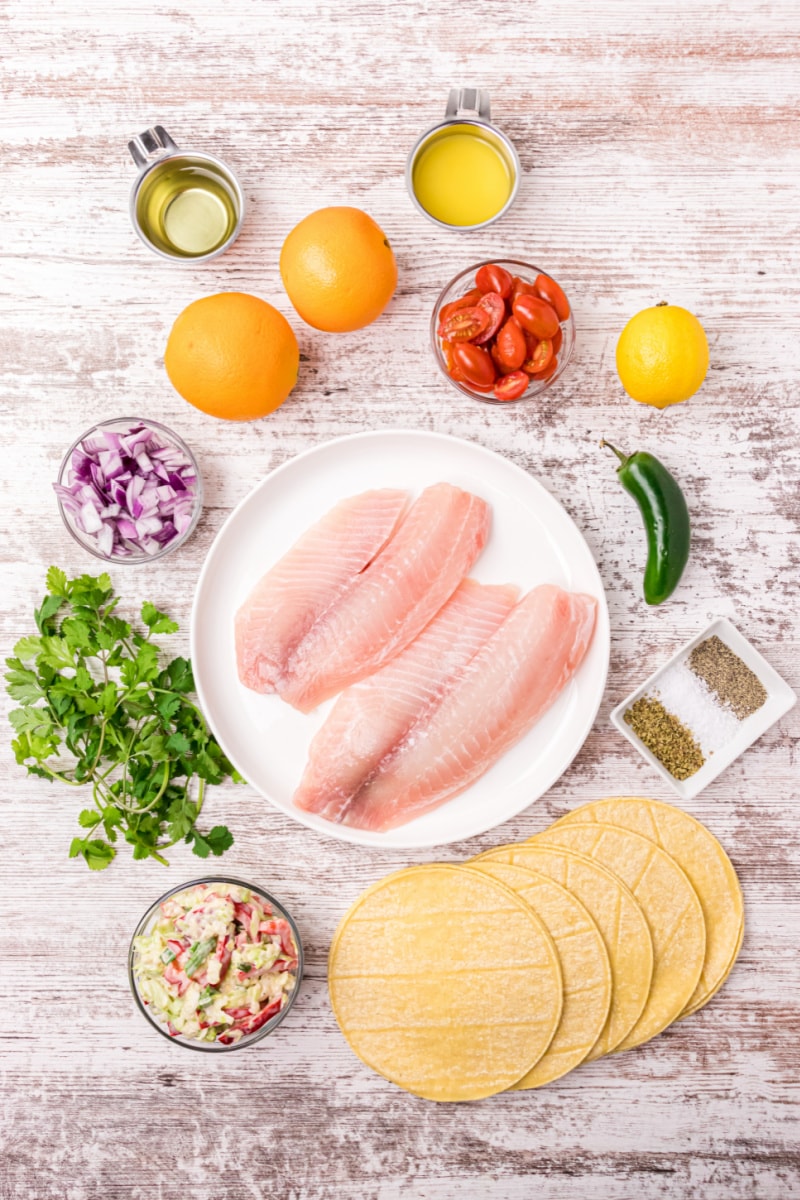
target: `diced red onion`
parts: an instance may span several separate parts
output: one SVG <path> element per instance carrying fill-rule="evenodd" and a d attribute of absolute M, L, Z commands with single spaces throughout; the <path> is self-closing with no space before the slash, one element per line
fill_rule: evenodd
<path fill-rule="evenodd" d="M 106 429 L 86 439 L 75 448 L 65 474 L 65 482 L 53 484 L 56 494 L 71 523 L 82 533 L 94 539 L 98 551 L 107 558 L 127 559 L 156 553 L 185 532 L 193 519 L 197 492 L 197 479 L 193 464 L 179 447 L 145 424 L 137 424 L 123 435 Z"/>

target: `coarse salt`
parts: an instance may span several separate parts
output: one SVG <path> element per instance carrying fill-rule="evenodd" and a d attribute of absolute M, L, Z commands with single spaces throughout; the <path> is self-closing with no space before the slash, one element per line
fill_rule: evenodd
<path fill-rule="evenodd" d="M 720 750 L 733 738 L 740 728 L 740 720 L 729 710 L 717 704 L 713 693 L 697 675 L 690 670 L 685 659 L 671 667 L 659 676 L 650 696 L 660 699 L 665 708 L 693 733 L 700 746 L 705 758 Z"/>

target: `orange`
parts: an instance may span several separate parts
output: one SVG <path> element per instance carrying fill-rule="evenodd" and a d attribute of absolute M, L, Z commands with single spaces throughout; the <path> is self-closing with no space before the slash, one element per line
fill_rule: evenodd
<path fill-rule="evenodd" d="M 299 357 L 298 341 L 285 317 L 266 301 L 246 293 L 226 292 L 199 299 L 185 308 L 175 321 L 166 346 L 164 361 L 170 381 L 182 397 L 203 412 L 222 419 L 241 421 L 251 420 L 271 413 L 284 402 L 297 380 Z"/>
<path fill-rule="evenodd" d="M 350 207 L 328 207 L 310 214 L 293 229 L 285 240 L 280 257 L 280 270 L 284 285 L 293 305 L 303 320 L 313 327 L 328 332 L 347 332 L 362 328 L 375 320 L 385 309 L 394 292 L 397 281 L 397 267 L 392 249 L 381 228 L 363 211 Z"/>

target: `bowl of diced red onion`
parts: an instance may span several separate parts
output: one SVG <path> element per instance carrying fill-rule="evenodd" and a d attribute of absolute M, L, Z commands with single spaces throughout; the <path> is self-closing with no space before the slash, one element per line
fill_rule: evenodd
<path fill-rule="evenodd" d="M 203 492 L 202 481 L 194 454 L 180 437 L 157 421 L 133 418 L 120 418 L 99 423 L 80 436 L 65 454 L 54 488 L 65 527 L 85 550 L 106 562 L 135 564 L 152 561 L 180 547 L 193 533 L 202 512 Z"/>

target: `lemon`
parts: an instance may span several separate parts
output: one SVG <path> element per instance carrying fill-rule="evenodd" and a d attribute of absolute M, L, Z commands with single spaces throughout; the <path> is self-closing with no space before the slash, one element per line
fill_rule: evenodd
<path fill-rule="evenodd" d="M 709 360 L 708 344 L 703 327 L 694 315 L 682 307 L 663 303 L 639 312 L 628 321 L 620 336 L 616 350 L 616 361 L 619 377 L 627 393 L 637 401 L 661 409 L 673 404 L 684 402 L 697 392 L 706 377 Z"/>

